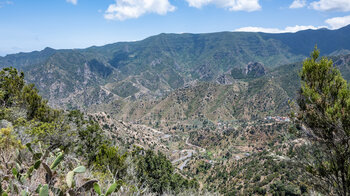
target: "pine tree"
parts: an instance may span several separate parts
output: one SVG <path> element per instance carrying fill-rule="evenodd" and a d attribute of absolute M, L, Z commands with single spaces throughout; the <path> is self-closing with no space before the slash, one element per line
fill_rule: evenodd
<path fill-rule="evenodd" d="M 305 60 L 300 74 L 301 78 L 301 86 L 297 103 L 299 107 L 293 116 L 302 128 L 303 132 L 310 142 L 307 148 L 312 149 L 305 157 L 307 171 L 317 178 L 321 188 L 328 189 L 330 194 L 346 195 L 350 195 L 350 101 L 350 90 L 346 80 L 343 79 L 339 70 L 333 66 L 333 62 L 325 57 L 319 58 L 320 51 L 315 47 L 311 57 Z"/>

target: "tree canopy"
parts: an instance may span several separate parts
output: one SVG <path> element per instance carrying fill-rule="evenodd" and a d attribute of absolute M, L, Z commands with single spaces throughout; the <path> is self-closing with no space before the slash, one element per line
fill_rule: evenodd
<path fill-rule="evenodd" d="M 345 196 L 350 194 L 350 142 L 349 138 L 350 134 L 350 90 L 346 80 L 341 75 L 340 71 L 334 66 L 332 61 L 325 57 L 319 58 L 319 51 L 316 46 L 310 57 L 303 62 L 303 66 L 300 74 L 301 78 L 301 87 L 297 103 L 299 107 L 293 116 L 297 121 L 306 137 L 310 142 L 309 148 L 311 151 L 304 158 L 307 170 L 315 177 L 320 180 L 318 188 L 323 189 L 332 193 Z"/>

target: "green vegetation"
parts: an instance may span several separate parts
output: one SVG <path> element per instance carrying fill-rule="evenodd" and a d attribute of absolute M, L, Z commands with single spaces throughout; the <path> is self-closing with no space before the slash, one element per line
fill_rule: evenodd
<path fill-rule="evenodd" d="M 121 190 L 124 186 L 124 192 L 139 194 L 145 191 L 150 187 L 149 192 L 158 194 L 167 193 L 177 193 L 191 189 L 199 189 L 195 181 L 186 179 L 175 173 L 174 169 L 170 162 L 165 156 L 160 154 L 157 155 L 148 150 L 144 156 L 141 149 L 129 152 L 122 150 L 115 146 L 95 121 L 78 111 L 60 111 L 51 109 L 38 93 L 35 87 L 24 82 L 24 75 L 13 68 L 5 68 L 0 73 L 1 115 L 0 128 L 0 195 L 30 195 L 37 194 L 44 196 L 51 194 L 60 195 L 67 193 L 71 195 L 76 195 L 95 192 L 101 196 L 104 189 L 104 195 L 110 195 Z M 140 171 L 136 174 L 130 173 L 130 170 Z"/>
<path fill-rule="evenodd" d="M 210 191 L 216 191 L 224 195 L 289 195 L 308 195 L 313 188 L 308 181 L 308 177 L 303 170 L 293 159 L 294 148 L 300 144 L 295 142 L 296 137 L 288 132 L 290 125 L 288 122 L 282 122 L 260 121 L 254 122 L 250 121 L 251 126 L 247 128 L 230 129 L 206 131 L 192 131 L 190 136 L 191 142 L 206 149 L 206 154 L 202 154 L 193 161 L 190 168 L 186 169 L 184 173 L 189 176 L 194 176 L 198 179 L 202 179 L 206 189 Z M 222 124 L 227 124 L 223 121 Z"/>
<path fill-rule="evenodd" d="M 232 32 L 205 34 L 162 34 L 136 42 L 119 43 L 78 50 L 56 50 L 48 48 L 39 52 L 15 54 L 0 58 L 0 66 L 13 66 L 25 72 L 27 76 L 13 68 L 5 68 L 0 73 L 0 194 L 18 195 L 79 194 L 111 195 L 116 194 L 166 194 L 185 195 L 193 191 L 210 191 L 226 195 L 306 195 L 312 192 L 348 195 L 349 189 L 348 131 L 349 87 L 344 79 L 350 79 L 350 55 L 330 57 L 340 72 L 326 59 L 317 60 L 318 52 L 302 64 L 297 62 L 305 58 L 316 41 L 326 54 L 340 54 L 349 51 L 349 27 L 341 29 L 332 31 L 325 30 L 305 31 L 292 34 L 275 34 Z M 299 124 L 292 126 L 286 118 L 290 111 L 288 100 L 295 100 L 299 97 L 296 115 Z M 300 80 L 303 85 L 299 93 Z M 36 84 L 26 84 L 25 80 Z M 301 81 L 298 74 L 301 68 Z"/>
<path fill-rule="evenodd" d="M 197 80 L 204 82 L 214 82 L 225 73 L 231 73 L 231 78 L 245 78 L 249 79 L 259 77 L 265 74 L 264 68 L 248 71 L 246 75 L 241 73 L 250 63 L 257 64 L 261 63 L 269 70 L 285 64 L 293 63 L 301 60 L 308 56 L 308 52 L 316 42 L 327 55 L 334 54 L 341 50 L 349 50 L 348 37 L 349 27 L 337 30 L 331 31 L 326 30 L 306 31 L 290 34 L 275 34 L 232 32 L 225 32 L 205 34 L 162 34 L 150 37 L 142 41 L 118 43 L 78 50 L 56 50 L 47 48 L 40 52 L 22 53 L 0 57 L 0 68 L 11 66 L 25 71 L 27 81 L 35 84 L 44 97 L 56 106 L 66 107 L 70 104 L 80 107 L 86 107 L 94 104 L 111 101 L 112 98 L 108 90 L 124 98 L 135 94 L 141 91 L 152 97 L 162 96 L 175 89 L 183 87 L 186 82 Z M 118 83 L 123 85 L 123 88 L 114 90 Z"/>
<path fill-rule="evenodd" d="M 303 159 L 303 163 L 308 171 L 317 179 L 316 183 L 318 189 L 328 193 L 346 196 L 350 194 L 350 175 L 349 171 L 350 165 L 350 148 L 348 144 L 350 135 L 350 91 L 349 86 L 341 75 L 339 70 L 333 66 L 333 61 L 323 57 L 319 60 L 319 52 L 316 47 L 310 58 L 306 59 L 303 64 L 301 75 L 302 84 L 300 92 L 300 97 L 297 102 L 299 109 L 295 115 L 299 125 L 306 127 L 299 132 L 306 134 L 308 139 L 312 142 L 312 145 L 306 147 Z"/>
<path fill-rule="evenodd" d="M 175 191 L 176 195 L 183 189 L 190 189 L 188 188 L 198 189 L 199 187 L 198 183 L 194 180 L 188 180 L 179 175 L 174 173 L 174 168 L 169 160 L 165 156 L 165 155 L 159 152 L 156 154 L 150 150 L 145 151 L 141 149 L 137 149 L 133 153 L 137 167 L 137 174 L 139 178 L 141 183 L 145 183 L 149 184 L 152 191 L 157 192 L 162 194 L 169 190 Z"/>
<path fill-rule="evenodd" d="M 88 64 L 89 67 L 92 72 L 96 72 L 100 75 L 105 78 L 109 76 L 112 72 L 112 68 L 106 66 L 97 60 L 95 59 L 93 59 L 89 61 Z"/>

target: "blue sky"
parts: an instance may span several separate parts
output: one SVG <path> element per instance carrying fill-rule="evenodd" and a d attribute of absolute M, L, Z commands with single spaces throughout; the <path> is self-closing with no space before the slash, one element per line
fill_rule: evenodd
<path fill-rule="evenodd" d="M 350 23 L 350 0 L 116 0 L 0 0 L 0 56 L 23 51 L 41 50 L 46 47 L 50 47 L 58 49 L 67 48 L 83 48 L 95 45 L 102 45 L 115 42 L 140 40 L 161 33 L 201 33 L 225 31 L 259 31 L 275 33 L 284 32 L 293 32 L 304 29 L 326 27 L 332 29 L 337 29 Z"/>

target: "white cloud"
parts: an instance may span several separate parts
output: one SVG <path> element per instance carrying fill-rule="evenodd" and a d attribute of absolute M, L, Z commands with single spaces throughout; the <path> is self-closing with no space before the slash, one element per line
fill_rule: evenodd
<path fill-rule="evenodd" d="M 345 11 L 350 11 L 350 0 L 318 0 L 320 1 L 315 1 L 311 3 L 310 2 L 310 7 L 316 10 L 325 11 L 342 11 L 347 12 Z"/>
<path fill-rule="evenodd" d="M 350 15 L 348 16 L 340 17 L 336 17 L 328 19 L 325 22 L 333 29 L 337 29 L 345 26 L 350 24 Z"/>
<path fill-rule="evenodd" d="M 305 7 L 306 5 L 306 0 L 294 0 L 293 3 L 288 7 L 292 9 L 293 9 Z"/>
<path fill-rule="evenodd" d="M 244 32 L 258 32 L 273 33 L 280 33 L 282 30 L 275 28 L 271 28 L 257 27 L 253 27 L 249 26 L 251 27 L 244 27 L 236 29 L 233 31 Z"/>
<path fill-rule="evenodd" d="M 209 4 L 213 4 L 217 6 L 218 7 L 227 8 L 231 11 L 248 11 L 248 12 L 260 10 L 261 8 L 260 3 L 259 5 L 259 0 L 186 0 L 189 4 L 189 6 L 193 7 L 200 8 Z"/>
<path fill-rule="evenodd" d="M 290 32 L 293 33 L 298 31 L 310 29 L 314 29 L 325 28 L 325 26 L 316 27 L 314 26 L 303 26 L 297 25 L 295 26 L 291 26 L 287 27 L 284 29 L 272 28 L 254 27 L 245 27 L 234 30 L 234 31 L 245 32 L 256 32 L 273 33 L 286 33 Z"/>
<path fill-rule="evenodd" d="M 116 4 L 111 4 L 106 11 L 104 17 L 109 20 L 115 20 L 113 19 L 123 20 L 131 18 L 137 18 L 147 13 L 155 13 L 160 15 L 164 15 L 169 12 L 171 12 L 175 10 L 174 6 L 170 4 L 168 0 L 116 0 Z"/>
<path fill-rule="evenodd" d="M 78 1 L 79 0 L 65 0 L 69 3 L 72 3 L 73 5 L 77 5 Z"/>

